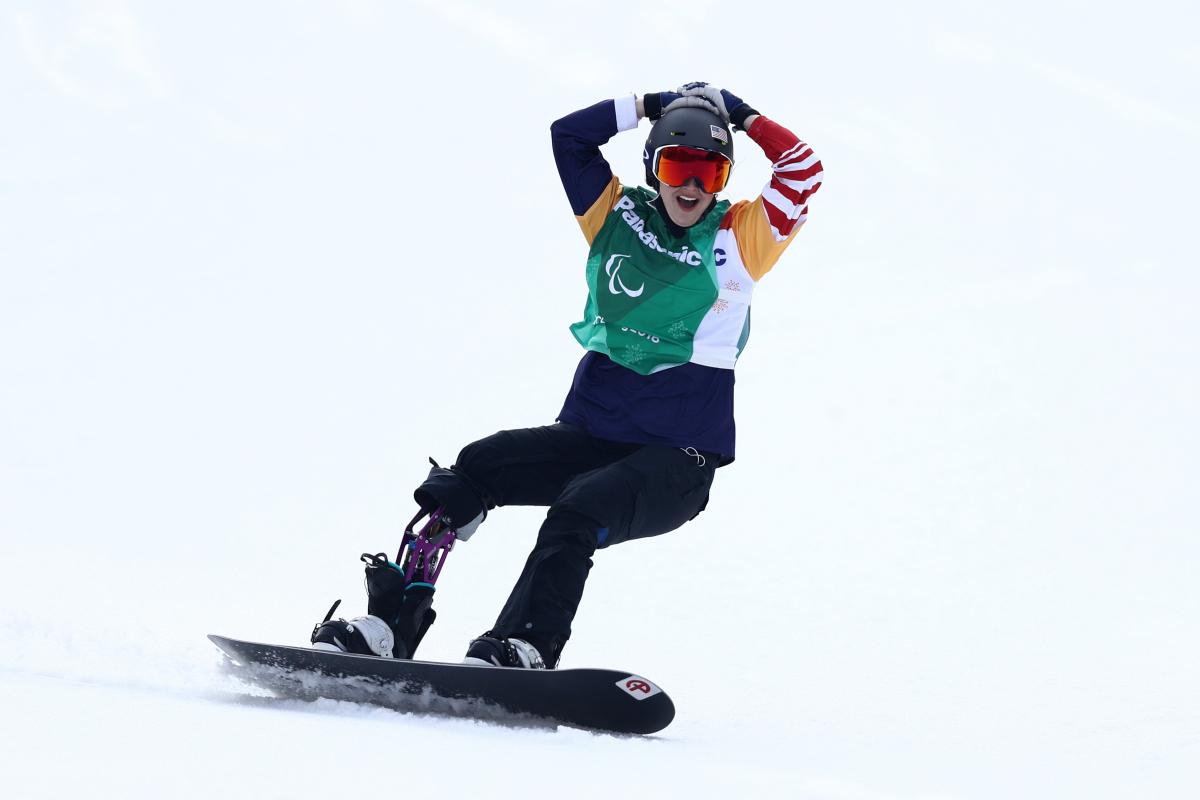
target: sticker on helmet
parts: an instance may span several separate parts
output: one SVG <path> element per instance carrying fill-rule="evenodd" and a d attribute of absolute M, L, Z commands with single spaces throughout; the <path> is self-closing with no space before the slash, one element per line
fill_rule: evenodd
<path fill-rule="evenodd" d="M 710 125 L 710 131 L 712 138 L 724 144 L 728 144 L 729 142 L 727 131 L 718 126 Z"/>
<path fill-rule="evenodd" d="M 644 700 L 662 692 L 662 690 L 652 683 L 642 677 L 634 675 L 631 675 L 616 682 L 616 686 L 637 700 Z"/>

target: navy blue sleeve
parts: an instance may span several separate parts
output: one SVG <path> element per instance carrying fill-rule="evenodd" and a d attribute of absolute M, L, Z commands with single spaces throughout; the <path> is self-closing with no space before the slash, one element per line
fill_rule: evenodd
<path fill-rule="evenodd" d="M 614 100 L 605 100 L 556 120 L 551 126 L 552 146 L 559 175 L 575 216 L 581 216 L 588 211 L 611 181 L 613 174 L 610 166 L 601 153 L 600 147 L 618 133 Z"/>

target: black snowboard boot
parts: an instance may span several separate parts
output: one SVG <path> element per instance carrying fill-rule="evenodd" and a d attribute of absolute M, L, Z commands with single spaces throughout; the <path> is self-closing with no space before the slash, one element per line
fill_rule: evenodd
<path fill-rule="evenodd" d="M 384 553 L 364 554 L 360 557 L 366 564 L 366 586 L 368 594 L 368 613 L 385 621 L 395 635 L 394 657 L 411 659 L 418 645 L 436 618 L 436 613 L 431 607 L 434 590 L 433 585 L 418 580 L 406 585 L 404 572 L 400 566 L 388 560 Z"/>
<path fill-rule="evenodd" d="M 374 554 L 364 554 L 360 557 L 366 564 L 366 585 L 368 596 L 368 615 L 347 620 L 331 618 L 340 601 L 331 608 L 324 621 L 314 627 L 311 639 L 314 648 L 411 660 L 418 645 L 436 618 L 436 613 L 431 607 L 434 588 L 431 584 L 416 581 L 406 586 L 404 573 L 400 566 L 388 560 L 384 553 Z"/>
<path fill-rule="evenodd" d="M 462 663 L 470 664 L 531 669 L 548 669 L 547 664 L 538 648 L 524 639 L 497 637 L 490 631 L 472 640 Z"/>

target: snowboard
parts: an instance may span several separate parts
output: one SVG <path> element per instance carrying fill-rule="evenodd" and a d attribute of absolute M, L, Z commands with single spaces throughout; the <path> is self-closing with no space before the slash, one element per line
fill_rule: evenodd
<path fill-rule="evenodd" d="M 625 734 L 649 734 L 664 729 L 676 713 L 671 698 L 655 684 L 636 674 L 604 669 L 533 670 L 386 658 L 289 646 L 262 644 L 210 634 L 208 638 L 226 655 L 231 672 L 241 680 L 266 689 L 281 697 L 309 700 L 324 698 L 374 704 L 404 711 L 460 716 L 518 725 L 564 725 L 593 730 Z"/>

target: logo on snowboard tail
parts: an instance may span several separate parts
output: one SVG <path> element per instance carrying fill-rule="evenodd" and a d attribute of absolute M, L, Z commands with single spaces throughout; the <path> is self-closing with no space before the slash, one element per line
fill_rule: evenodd
<path fill-rule="evenodd" d="M 640 676 L 631 675 L 616 682 L 616 686 L 637 700 L 644 700 L 662 692 L 662 690 L 655 685 Z"/>

